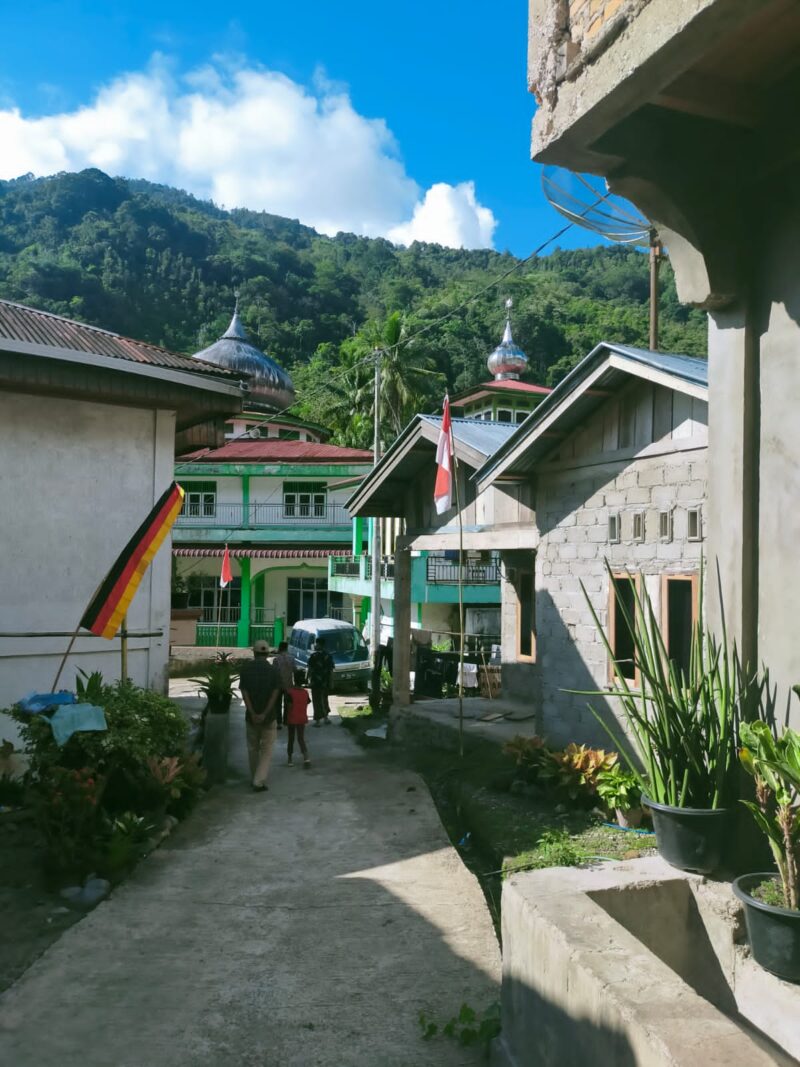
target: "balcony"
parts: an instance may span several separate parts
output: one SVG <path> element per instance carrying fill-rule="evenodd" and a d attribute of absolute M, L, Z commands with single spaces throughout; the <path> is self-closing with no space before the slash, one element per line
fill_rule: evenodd
<path fill-rule="evenodd" d="M 299 505 L 285 505 L 281 503 L 252 503 L 248 505 L 219 503 L 212 510 L 180 513 L 176 521 L 178 527 L 203 527 L 246 528 L 281 525 L 298 526 L 350 526 L 351 518 L 343 504 Z"/>
<path fill-rule="evenodd" d="M 411 561 L 411 603 L 458 603 L 459 563 L 436 556 L 414 556 Z M 356 556 L 333 556 L 329 560 L 329 588 L 356 596 L 372 596 L 372 561 L 368 555 Z M 466 561 L 463 569 L 464 599 L 473 604 L 494 604 L 500 602 L 500 566 L 498 562 Z M 395 565 L 393 557 L 381 560 L 381 597 L 388 599 L 394 598 L 394 583 Z"/>
<path fill-rule="evenodd" d="M 326 504 L 252 503 L 246 506 L 240 503 L 218 503 L 214 506 L 196 505 L 180 513 L 175 524 L 173 535 L 175 542 L 199 542 L 216 543 L 229 540 L 246 540 L 250 542 L 288 543 L 330 541 L 346 544 L 351 541 L 351 517 L 343 504 Z"/>
<path fill-rule="evenodd" d="M 474 586 L 496 584 L 500 582 L 501 575 L 499 562 L 475 562 L 467 561 L 462 570 L 456 562 L 438 557 L 429 556 L 427 560 L 426 575 L 427 582 L 431 584 L 458 584 L 462 576 L 464 585 Z"/>

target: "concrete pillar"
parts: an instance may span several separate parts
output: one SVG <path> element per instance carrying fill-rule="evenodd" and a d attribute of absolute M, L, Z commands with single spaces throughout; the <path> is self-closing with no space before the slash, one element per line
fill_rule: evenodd
<path fill-rule="evenodd" d="M 708 538 L 706 556 L 706 579 L 708 622 L 714 630 L 719 631 L 723 612 L 730 638 L 735 638 L 744 659 L 753 665 L 757 664 L 758 540 L 758 436 L 759 414 L 758 338 L 750 313 L 743 307 L 709 314 L 709 369 Z"/>
<path fill-rule="evenodd" d="M 251 586 L 251 558 L 244 557 L 239 559 L 241 579 L 241 604 L 240 617 L 237 629 L 237 647 L 248 647 L 250 643 Z"/>
<path fill-rule="evenodd" d="M 250 526 L 250 474 L 244 474 L 241 476 L 242 488 L 242 500 L 243 506 L 242 525 L 246 527 Z"/>
<path fill-rule="evenodd" d="M 364 521 L 362 517 L 355 517 L 352 521 L 352 554 L 357 557 L 361 554 L 363 546 L 364 528 Z"/>
<path fill-rule="evenodd" d="M 410 656 L 411 644 L 410 640 L 411 622 L 411 557 L 406 538 L 399 538 L 395 547 L 394 596 L 393 691 L 393 703 L 394 707 L 406 705 L 410 702 Z"/>

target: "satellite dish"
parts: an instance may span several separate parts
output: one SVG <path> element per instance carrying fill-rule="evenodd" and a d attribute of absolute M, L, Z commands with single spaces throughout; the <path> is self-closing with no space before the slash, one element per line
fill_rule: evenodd
<path fill-rule="evenodd" d="M 260 439 L 267 435 L 265 435 L 260 427 L 254 426 L 247 431 L 248 436 L 253 439 Z"/>
<path fill-rule="evenodd" d="M 629 244 L 649 248 L 650 255 L 650 350 L 658 350 L 658 273 L 663 254 L 663 248 L 655 228 L 629 201 L 611 192 L 605 179 L 596 175 L 575 173 L 560 167 L 549 165 L 542 168 L 542 189 L 547 200 L 558 212 L 572 223 L 599 234 L 616 243 Z"/>

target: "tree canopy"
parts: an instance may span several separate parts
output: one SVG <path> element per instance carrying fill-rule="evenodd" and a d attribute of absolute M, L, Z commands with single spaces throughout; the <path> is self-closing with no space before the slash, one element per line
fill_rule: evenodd
<path fill-rule="evenodd" d="M 502 337 L 506 296 L 514 298 L 513 337 L 529 356 L 531 381 L 553 385 L 600 340 L 646 346 L 648 335 L 648 263 L 643 253 L 622 245 L 556 252 L 521 263 L 507 252 L 460 250 L 416 242 L 407 248 L 342 232 L 331 239 L 296 221 L 242 209 L 226 211 L 179 190 L 139 180 L 112 178 L 95 169 L 38 179 L 29 176 L 0 183 L 0 297 L 35 306 L 186 353 L 202 349 L 225 331 L 238 290 L 240 313 L 253 341 L 292 373 L 299 400 L 297 413 L 329 425 L 341 443 L 369 444 L 372 399 L 370 353 L 377 344 L 384 351 L 384 422 L 394 433 L 415 410 L 439 406 L 444 388 L 457 391 L 487 379 L 486 358 Z M 663 264 L 660 304 L 662 350 L 705 356 L 705 315 L 678 304 L 671 268 Z M 511 277 L 487 289 L 500 274 L 518 265 Z"/>

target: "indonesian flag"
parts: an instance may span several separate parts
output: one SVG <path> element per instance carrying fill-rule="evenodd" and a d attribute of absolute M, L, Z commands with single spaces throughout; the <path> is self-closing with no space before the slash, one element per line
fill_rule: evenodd
<path fill-rule="evenodd" d="M 230 558 L 228 546 L 226 544 L 222 561 L 220 580 L 220 588 L 223 589 L 232 581 L 232 574 L 230 562 Z"/>
<path fill-rule="evenodd" d="M 434 490 L 434 501 L 437 514 L 442 514 L 452 507 L 452 452 L 451 423 L 449 397 L 446 395 L 443 406 L 443 418 L 437 445 L 436 456 L 437 469 Z"/>

